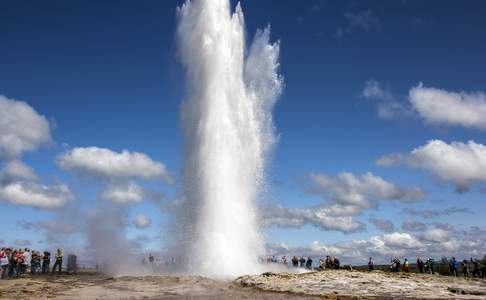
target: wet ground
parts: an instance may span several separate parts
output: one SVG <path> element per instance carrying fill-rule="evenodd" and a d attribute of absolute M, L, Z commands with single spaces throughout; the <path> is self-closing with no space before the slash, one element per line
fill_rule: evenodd
<path fill-rule="evenodd" d="M 76 275 L 66 275 L 56 276 L 46 275 L 33 277 L 25 274 L 23 278 L 12 280 L 0 280 L 0 299 L 169 299 L 359 299 L 475 299 L 486 299 L 486 281 L 477 279 L 469 280 L 441 276 L 412 274 L 397 274 L 378 272 L 370 272 L 328 271 L 300 274 L 278 273 L 269 273 L 253 276 L 243 276 L 233 281 L 219 281 L 197 276 L 136 276 L 110 277 L 92 272 L 81 272 Z"/>

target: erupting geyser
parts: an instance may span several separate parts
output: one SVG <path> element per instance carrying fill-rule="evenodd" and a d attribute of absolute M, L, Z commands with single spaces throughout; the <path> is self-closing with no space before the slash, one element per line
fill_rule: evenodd
<path fill-rule="evenodd" d="M 214 277 L 231 277 L 260 271 L 258 259 L 263 253 L 263 242 L 258 229 L 257 199 L 263 184 L 265 161 L 268 152 L 275 141 L 271 112 L 282 86 L 282 80 L 278 73 L 279 43 L 269 44 L 269 28 L 257 32 L 250 47 L 245 47 L 245 31 L 243 14 L 239 3 L 232 15 L 229 0 L 189 0 L 178 9 L 179 24 L 177 30 L 181 59 L 186 69 L 188 82 L 188 96 L 182 108 L 182 121 L 185 132 L 184 182 L 183 203 L 177 219 L 179 245 L 178 249 L 182 251 L 189 268 L 188 272 Z"/>

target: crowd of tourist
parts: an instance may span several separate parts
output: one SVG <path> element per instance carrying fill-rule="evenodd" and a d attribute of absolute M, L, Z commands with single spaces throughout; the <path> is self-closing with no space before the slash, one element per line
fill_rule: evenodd
<path fill-rule="evenodd" d="M 483 265 L 479 260 L 471 258 L 469 261 L 465 259 L 460 262 L 453 256 L 449 261 L 448 265 L 449 267 L 449 273 L 453 276 L 457 277 L 460 271 L 463 276 L 467 278 L 476 277 L 482 277 L 482 278 L 486 277 L 486 264 Z M 470 273 L 472 268 L 472 274 Z"/>
<path fill-rule="evenodd" d="M 317 267 L 312 265 L 313 261 L 311 257 L 307 257 L 293 256 L 289 262 L 286 255 L 279 258 L 274 255 L 272 256 L 268 256 L 266 260 L 267 263 L 279 263 L 288 266 L 305 268 L 311 270 L 340 269 L 341 265 L 340 260 L 334 256 L 326 256 L 326 258 L 319 259 L 319 264 Z M 457 277 L 459 273 L 466 278 L 477 277 L 486 278 L 486 263 L 482 264 L 480 260 L 471 258 L 468 260 L 457 261 L 455 257 L 452 257 L 449 261 L 442 259 L 440 263 L 442 268 L 444 264 L 448 265 L 449 271 L 449 275 Z M 413 266 L 418 273 L 437 274 L 435 259 L 431 258 L 424 259 L 422 258 L 417 258 L 416 262 Z M 389 269 L 392 272 L 402 272 L 407 273 L 412 272 L 412 263 L 406 258 L 404 258 L 403 263 L 397 256 L 396 258 L 391 259 Z M 371 256 L 368 261 L 368 271 L 375 271 L 375 264 L 374 260 Z M 352 270 L 352 266 L 348 264 L 347 268 Z M 444 274 L 443 269 L 441 269 L 441 273 Z"/>
<path fill-rule="evenodd" d="M 50 270 L 53 275 L 58 268 L 58 274 L 61 274 L 62 267 L 63 253 L 61 249 L 57 249 L 54 259 L 54 264 L 51 271 L 50 268 L 52 258 L 51 257 L 51 253 L 48 251 L 41 252 L 37 250 L 33 250 L 26 248 L 22 249 L 8 248 L 1 248 L 0 253 L 1 279 L 8 279 L 17 278 L 26 273 L 29 272 L 33 275 L 40 274 L 48 274 Z"/>
<path fill-rule="evenodd" d="M 313 269 L 313 261 L 311 257 L 293 256 L 290 261 L 290 266 L 303 268 L 311 270 Z M 326 259 L 319 259 L 319 266 L 316 268 L 320 270 L 327 269 L 340 269 L 340 260 L 336 257 L 327 256 Z M 275 255 L 271 256 L 268 256 L 266 260 L 267 263 L 278 263 L 289 266 L 289 262 L 286 255 L 282 256 L 278 259 Z"/>
<path fill-rule="evenodd" d="M 291 265 L 294 267 L 299 267 L 308 269 L 312 269 L 312 262 L 313 262 L 312 258 L 308 257 L 307 258 L 303 257 L 293 256 L 291 260 Z M 286 265 L 289 263 L 286 256 L 281 256 L 280 260 L 274 255 L 272 256 L 268 256 L 266 260 L 267 263 L 280 263 Z"/>
<path fill-rule="evenodd" d="M 477 277 L 486 278 L 486 264 L 481 264 L 480 260 L 471 258 L 468 260 L 465 259 L 459 262 L 454 256 L 448 262 L 446 258 L 442 259 L 440 263 L 442 266 L 447 265 L 449 275 L 456 277 L 461 273 L 466 278 Z M 421 258 L 417 258 L 416 264 L 416 268 L 419 273 L 435 274 L 437 272 L 436 267 L 436 262 L 432 257 L 425 260 Z M 402 271 L 406 273 L 411 272 L 411 267 L 407 257 L 402 264 L 399 258 L 394 258 L 391 260 L 390 271 L 393 272 L 398 272 Z M 368 266 L 369 271 L 373 271 L 374 267 L 373 259 L 370 256 Z"/>
<path fill-rule="evenodd" d="M 420 273 L 426 273 L 435 274 L 434 268 L 435 264 L 435 260 L 433 258 L 429 258 L 424 262 L 422 258 L 418 258 L 416 264 L 417 268 Z M 406 273 L 410 272 L 410 264 L 409 260 L 405 257 L 403 264 L 402 264 L 400 259 L 397 257 L 391 260 L 390 271 L 393 272 L 400 272 L 401 270 Z M 373 271 L 373 265 L 372 258 L 370 258 L 370 260 L 368 264 L 370 272 L 372 269 Z"/>
<path fill-rule="evenodd" d="M 6 248 L 1 248 L 0 253 L 1 279 L 6 279 L 17 278 L 24 274 L 29 272 L 33 275 L 40 274 L 55 274 L 56 268 L 59 275 L 62 271 L 63 255 L 62 249 L 57 249 L 53 258 L 48 250 L 43 252 L 26 248 L 22 249 Z M 470 258 L 469 260 L 457 260 L 454 256 L 450 260 L 443 258 L 439 264 L 441 274 L 448 274 L 455 277 L 461 275 L 466 278 L 477 277 L 486 278 L 486 264 L 477 259 Z M 274 255 L 267 257 L 265 261 L 262 257 L 261 262 L 272 263 L 277 263 L 292 267 L 319 271 L 329 269 L 341 269 L 341 261 L 335 256 L 328 256 L 319 260 L 318 266 L 313 266 L 313 261 L 312 257 L 294 256 L 289 260 L 285 255 L 278 258 Z M 414 264 L 415 272 L 434 274 L 437 272 L 435 259 L 431 258 L 426 259 L 418 258 Z M 397 257 L 390 260 L 389 270 L 392 272 L 402 272 L 407 273 L 411 272 L 412 267 L 410 261 L 406 258 L 402 261 Z M 163 263 L 150 254 L 147 258 L 142 259 L 142 265 L 152 265 L 162 267 Z M 368 271 L 373 271 L 376 269 L 374 260 L 371 256 L 368 261 Z M 165 261 L 165 267 L 176 264 L 175 258 Z M 353 270 L 352 266 L 348 264 L 348 269 Z M 68 272 L 69 270 L 69 262 L 70 258 L 68 256 Z M 51 270 L 51 262 L 54 261 L 54 263 Z M 444 268 L 449 269 L 444 271 Z"/>

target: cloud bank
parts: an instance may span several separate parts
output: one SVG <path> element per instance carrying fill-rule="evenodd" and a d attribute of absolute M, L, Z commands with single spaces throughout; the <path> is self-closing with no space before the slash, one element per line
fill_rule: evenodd
<path fill-rule="evenodd" d="M 54 209 L 62 207 L 67 201 L 74 199 L 74 197 L 68 187 L 62 184 L 49 186 L 31 182 L 14 182 L 0 187 L 0 198 L 13 204 L 29 206 L 42 209 Z"/>
<path fill-rule="evenodd" d="M 136 203 L 142 201 L 144 197 L 144 190 L 138 185 L 134 182 L 130 181 L 131 182 L 121 184 L 117 184 L 108 186 L 101 194 L 101 198 L 109 200 L 113 202 L 120 203 Z"/>
<path fill-rule="evenodd" d="M 363 210 L 376 208 L 379 201 L 396 201 L 408 203 L 421 200 L 424 196 L 424 192 L 420 187 L 405 188 L 369 173 L 359 176 L 347 172 L 343 172 L 337 176 L 331 176 L 324 174 L 310 174 L 305 187 L 305 192 L 323 197 L 324 201 L 320 206 L 305 208 L 286 208 L 279 205 L 271 204 L 263 209 L 263 225 L 287 228 L 300 228 L 306 225 L 311 225 L 323 230 L 333 230 L 347 234 L 365 230 L 365 224 L 354 221 L 354 216 L 359 215 Z"/>
<path fill-rule="evenodd" d="M 401 226 L 402 230 L 407 231 L 424 231 L 427 227 L 425 223 L 418 221 L 407 220 L 403 222 Z"/>
<path fill-rule="evenodd" d="M 414 113 L 411 109 L 406 102 L 400 100 L 399 98 L 392 94 L 392 92 L 387 89 L 383 87 L 381 83 L 372 79 L 365 82 L 365 86 L 361 92 L 360 95 L 362 98 L 375 101 L 377 109 L 378 116 L 383 119 L 388 120 L 404 117 L 410 117 L 414 115 Z"/>
<path fill-rule="evenodd" d="M 426 123 L 437 125 L 449 125 L 458 126 L 481 129 L 482 130 L 486 129 L 486 94 L 479 92 L 472 93 L 462 92 L 451 92 L 443 89 L 424 87 L 421 83 L 418 86 L 411 89 L 409 93 L 409 100 L 415 110 Z"/>
<path fill-rule="evenodd" d="M 58 157 L 58 164 L 66 170 L 72 171 L 91 176 L 111 179 L 115 178 L 120 179 L 125 179 L 133 177 L 140 177 L 144 179 L 152 179 L 158 177 L 162 177 L 167 183 L 172 181 L 171 177 L 165 166 L 161 163 L 153 160 L 144 153 L 132 152 L 125 150 L 119 153 L 106 148 L 90 147 L 82 148 L 78 147 Z"/>
<path fill-rule="evenodd" d="M 371 223 L 378 229 L 385 232 L 391 232 L 395 231 L 395 227 L 393 223 L 389 220 L 380 219 L 376 218 L 370 218 L 369 222 Z"/>
<path fill-rule="evenodd" d="M 441 209 L 417 210 L 416 209 L 406 208 L 403 211 L 408 214 L 418 216 L 420 216 L 424 218 L 433 218 L 443 216 L 448 216 L 453 214 L 462 213 L 466 213 L 470 214 L 474 213 L 468 208 L 464 207 L 463 208 L 457 207 L 449 207 L 451 208 Z"/>
<path fill-rule="evenodd" d="M 412 261 L 418 257 L 426 258 L 431 257 L 438 259 L 445 256 L 448 257 L 454 256 L 469 259 L 471 256 L 477 258 L 482 258 L 486 250 L 486 231 L 477 227 L 471 227 L 464 229 L 456 229 L 449 227 L 446 229 L 433 227 L 427 229 L 422 233 L 417 233 L 395 232 L 378 235 L 362 240 L 351 240 L 330 244 L 323 243 L 319 241 L 315 241 L 305 247 L 292 247 L 285 244 L 271 244 L 267 245 L 267 250 L 269 254 L 280 255 L 295 255 L 308 256 L 320 258 L 326 255 L 335 255 L 340 257 L 342 263 L 347 264 L 351 263 L 361 265 L 366 265 L 368 257 L 374 257 L 377 263 L 389 263 L 389 260 L 394 257 L 407 257 Z"/>
<path fill-rule="evenodd" d="M 138 152 L 132 152 L 125 150 L 121 152 L 116 152 L 109 149 L 96 147 L 87 147 L 85 148 L 77 147 L 57 157 L 57 163 L 65 170 L 74 172 L 76 174 L 96 180 L 100 180 L 105 187 L 100 196 L 103 199 L 122 204 L 128 204 L 140 202 L 149 194 L 134 179 L 150 180 L 157 178 L 162 178 L 166 183 L 171 184 L 173 183 L 172 177 L 163 163 L 151 159 L 148 155 Z"/>
<path fill-rule="evenodd" d="M 334 203 L 340 204 L 357 206 L 363 208 L 373 207 L 376 200 L 382 200 L 406 202 L 414 202 L 424 198 L 424 192 L 420 187 L 406 188 L 402 187 L 394 183 L 387 181 L 380 177 L 374 175 L 370 172 L 360 176 L 347 172 L 342 172 L 336 177 L 329 176 L 325 174 L 311 174 L 310 177 L 311 182 L 307 190 L 308 193 L 320 195 L 325 198 Z"/>
<path fill-rule="evenodd" d="M 0 160 L 18 158 L 25 151 L 31 151 L 35 150 L 40 146 L 52 141 L 49 122 L 45 117 L 39 114 L 30 106 L 24 102 L 10 99 L 0 94 Z"/>
<path fill-rule="evenodd" d="M 286 208 L 279 205 L 270 205 L 264 208 L 263 225 L 267 227 L 272 226 L 276 226 L 282 228 L 301 228 L 306 225 L 311 225 L 323 230 L 332 230 L 341 232 L 346 234 L 356 232 L 362 231 L 365 229 L 365 225 L 361 223 L 353 221 L 353 216 L 360 210 L 356 210 L 353 206 L 345 207 L 338 205 L 325 205 L 309 208 Z"/>
<path fill-rule="evenodd" d="M 378 81 L 372 79 L 365 82 L 365 86 L 359 95 L 363 98 L 375 101 L 377 106 L 377 112 L 380 117 L 387 120 L 405 117 L 419 117 L 427 124 L 457 126 L 482 130 L 486 130 L 486 94 L 482 92 L 454 92 L 432 87 L 426 87 L 421 83 L 417 86 L 410 89 L 407 97 L 403 97 L 409 101 L 401 101 L 400 98 L 384 88 L 382 84 Z"/>
<path fill-rule="evenodd" d="M 486 165 L 486 146 L 472 141 L 467 143 L 457 142 L 452 142 L 449 144 L 440 140 L 430 140 L 424 145 L 417 148 L 406 154 L 396 154 L 386 155 L 378 159 L 376 163 L 382 166 L 390 166 L 399 164 L 403 164 L 428 171 L 434 175 L 440 180 L 454 185 L 457 191 L 461 192 L 469 190 L 473 184 L 478 183 L 484 184 L 486 181 L 486 172 L 484 172 Z"/>
<path fill-rule="evenodd" d="M 37 176 L 32 168 L 19 160 L 13 160 L 5 163 L 4 167 L 0 172 L 0 185 L 5 185 L 14 181 L 21 179 L 34 181 L 37 180 Z"/>
<path fill-rule="evenodd" d="M 63 184 L 57 184 L 49 186 L 38 182 L 38 178 L 33 169 L 21 161 L 22 153 L 28 151 L 34 151 L 41 146 L 52 142 L 49 122 L 45 117 L 37 113 L 31 106 L 24 102 L 11 99 L 1 95 L 0 96 L 0 201 L 5 201 L 14 205 L 29 206 L 40 209 L 56 209 L 61 207 L 74 198 L 71 192 L 67 186 Z"/>

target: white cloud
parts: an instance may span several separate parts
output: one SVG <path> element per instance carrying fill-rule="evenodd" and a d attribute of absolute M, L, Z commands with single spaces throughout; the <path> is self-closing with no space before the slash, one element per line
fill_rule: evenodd
<path fill-rule="evenodd" d="M 361 91 L 361 96 L 367 99 L 376 99 L 383 100 L 387 101 L 394 100 L 394 97 L 391 92 L 390 92 L 382 87 L 381 83 L 373 79 L 371 79 L 365 82 L 365 86 L 362 92 Z"/>
<path fill-rule="evenodd" d="M 383 87 L 381 83 L 372 79 L 365 82 L 365 86 L 360 95 L 363 98 L 372 100 L 376 102 L 378 115 L 384 119 L 393 119 L 401 117 L 421 117 L 427 124 L 459 126 L 484 130 L 486 129 L 486 94 L 482 92 L 475 92 L 471 93 L 461 92 L 452 92 L 441 89 L 429 87 L 424 87 L 421 83 L 417 86 L 410 89 L 408 95 L 408 103 L 406 103 Z"/>
<path fill-rule="evenodd" d="M 413 107 L 424 120 L 426 123 L 442 125 L 454 125 L 482 129 L 486 129 L 486 94 L 481 92 L 472 93 L 460 92 L 451 92 L 441 89 L 424 87 L 420 83 L 418 86 L 411 89 L 409 93 L 409 99 Z"/>
<path fill-rule="evenodd" d="M 172 184 L 172 179 L 164 164 L 153 160 L 144 153 L 126 151 L 116 152 L 109 149 L 94 147 L 88 147 L 86 148 L 75 148 L 62 155 L 58 156 L 57 161 L 60 166 L 66 170 L 72 171 L 80 175 L 100 179 L 104 189 L 100 195 L 102 199 L 124 204 L 141 202 L 146 197 L 151 197 L 154 193 L 146 192 L 143 188 L 136 183 L 136 179 L 143 179 L 147 180 L 159 177 L 163 179 L 166 183 Z"/>
<path fill-rule="evenodd" d="M 322 243 L 318 241 L 313 241 L 310 246 L 309 246 L 312 252 L 319 253 L 326 253 L 326 255 L 338 256 L 342 255 L 343 251 L 343 249 L 337 246 L 333 245 L 327 245 Z"/>
<path fill-rule="evenodd" d="M 57 220 L 48 220 L 44 221 L 35 222 L 23 221 L 19 221 L 18 223 L 23 229 L 28 230 L 34 230 L 38 231 L 43 230 L 57 236 L 64 234 L 71 234 L 79 230 L 81 226 L 75 222 L 61 222 Z"/>
<path fill-rule="evenodd" d="M 418 248 L 422 247 L 422 243 L 417 240 L 407 233 L 401 233 L 396 232 L 392 233 L 383 235 L 383 241 L 389 246 L 393 247 L 406 248 L 406 249 L 411 248 Z"/>
<path fill-rule="evenodd" d="M 354 222 L 352 216 L 360 211 L 359 208 L 352 206 L 330 205 L 324 205 L 312 208 L 285 208 L 279 205 L 270 205 L 264 209 L 264 215 L 263 226 L 270 226 L 274 225 L 278 227 L 287 228 L 300 228 L 306 225 L 311 225 L 323 230 L 330 230 L 339 231 L 345 233 L 350 233 L 364 230 L 364 224 L 360 223 Z"/>
<path fill-rule="evenodd" d="M 32 151 L 37 149 L 40 145 L 51 142 L 50 126 L 48 121 L 44 116 L 40 115 L 30 106 L 24 102 L 10 99 L 0 94 L 0 159 L 10 159 L 17 158 L 25 151 Z"/>
<path fill-rule="evenodd" d="M 375 16 L 371 10 L 365 10 L 358 12 L 345 12 L 344 16 L 346 20 L 346 26 L 341 26 L 337 28 L 336 32 L 336 36 L 339 38 L 346 34 L 350 34 L 357 28 L 359 28 L 367 32 L 368 32 L 374 29 L 381 29 L 381 23 L 379 19 Z"/>
<path fill-rule="evenodd" d="M 16 180 L 20 179 L 31 180 L 36 180 L 37 177 L 33 169 L 25 164 L 21 161 L 17 160 L 13 160 L 8 162 L 7 162 L 3 170 L 0 170 L 0 185 L 4 185 Z"/>
<path fill-rule="evenodd" d="M 351 173 L 344 172 L 335 177 L 323 174 L 310 174 L 309 179 L 310 183 L 306 186 L 306 192 L 319 195 L 324 198 L 325 202 L 319 206 L 306 208 L 286 208 L 279 205 L 268 205 L 264 210 L 263 226 L 276 226 L 286 228 L 300 228 L 306 225 L 311 225 L 323 230 L 329 230 L 338 231 L 346 234 L 365 230 L 366 226 L 362 223 L 354 220 L 354 216 L 358 215 L 365 209 L 376 208 L 379 201 L 392 201 L 411 202 L 420 200 L 424 196 L 424 192 L 418 187 L 410 188 L 404 188 L 370 173 L 360 176 L 356 176 Z"/>
<path fill-rule="evenodd" d="M 434 222 L 433 224 L 435 227 L 436 228 L 442 229 L 448 231 L 453 231 L 454 229 L 454 227 L 450 224 L 446 223 Z"/>
<path fill-rule="evenodd" d="M 411 109 L 405 102 L 401 101 L 388 90 L 383 87 L 381 83 L 372 79 L 365 82 L 365 86 L 360 95 L 363 98 L 374 101 L 376 102 L 377 112 L 379 117 L 383 119 L 389 120 L 402 117 L 410 117 L 414 115 L 413 111 Z"/>
<path fill-rule="evenodd" d="M 450 238 L 452 233 L 451 231 L 439 228 L 432 228 L 434 229 L 429 229 L 425 231 L 423 235 L 423 239 L 433 242 L 447 242 Z"/>
<path fill-rule="evenodd" d="M 374 175 L 370 172 L 360 176 L 356 176 L 352 173 L 344 172 L 335 177 L 333 177 L 323 174 L 311 174 L 310 177 L 312 183 L 307 192 L 318 194 L 328 199 L 332 202 L 347 205 L 353 205 L 364 208 L 371 208 L 374 200 L 392 200 L 404 202 L 412 202 L 420 200 L 424 197 L 424 192 L 420 187 L 404 188 L 394 183 L 387 181 L 380 177 Z"/>
<path fill-rule="evenodd" d="M 50 124 L 46 118 L 35 111 L 31 106 L 24 102 L 10 99 L 0 94 L 0 163 L 3 167 L 0 171 L 0 201 L 6 201 L 18 205 L 23 205 L 43 209 L 52 209 L 62 207 L 65 203 L 74 197 L 67 186 L 62 184 L 48 186 L 34 182 L 38 179 L 33 169 L 20 160 L 22 153 L 26 151 L 33 151 L 42 145 L 47 144 L 52 142 L 51 131 Z"/>
<path fill-rule="evenodd" d="M 151 220 L 144 215 L 143 214 L 139 214 L 134 218 L 133 223 L 137 229 L 143 229 L 149 227 L 151 223 Z"/>
<path fill-rule="evenodd" d="M 54 209 L 62 207 L 65 203 L 74 198 L 71 192 L 67 186 L 62 184 L 50 186 L 29 182 L 13 182 L 0 187 L 0 199 L 18 205 L 30 206 L 41 209 Z"/>
<path fill-rule="evenodd" d="M 441 209 L 431 209 L 419 210 L 411 208 L 405 208 L 403 211 L 408 214 L 416 216 L 420 216 L 424 218 L 433 218 L 441 216 L 446 216 L 459 213 L 464 213 L 473 214 L 473 210 L 472 212 L 469 208 L 463 207 L 464 208 L 456 207 L 449 207 L 451 208 Z"/>
<path fill-rule="evenodd" d="M 277 255 L 289 255 L 310 256 L 316 258 L 321 258 L 326 255 L 338 255 L 343 265 L 350 263 L 355 264 L 366 265 L 368 257 L 373 257 L 377 263 L 388 263 L 391 258 L 395 257 L 406 258 L 404 257 L 413 258 L 419 257 L 426 258 L 431 257 L 438 259 L 445 256 L 448 257 L 454 256 L 469 259 L 471 256 L 477 258 L 482 258 L 486 250 L 486 230 L 476 227 L 471 227 L 463 230 L 448 230 L 437 228 L 428 230 L 423 234 L 414 234 L 403 232 L 395 232 L 378 236 L 373 236 L 365 240 L 351 240 L 328 244 L 316 241 L 305 247 L 300 246 L 294 247 L 283 244 L 273 244 L 267 245 L 267 253 Z M 450 240 L 453 235 L 454 239 Z"/>
<path fill-rule="evenodd" d="M 114 185 L 108 186 L 106 190 L 102 192 L 101 197 L 108 200 L 118 203 L 134 203 L 142 201 L 144 197 L 144 191 L 140 186 L 133 182 L 129 182 L 127 183 L 119 183 Z"/>
<path fill-rule="evenodd" d="M 426 230 L 427 227 L 425 223 L 419 221 L 415 221 L 407 220 L 403 222 L 401 228 L 406 231 L 422 231 Z"/>
<path fill-rule="evenodd" d="M 458 191 L 463 191 L 467 190 L 475 183 L 486 183 L 486 172 L 483 171 L 486 169 L 486 146 L 472 141 L 465 144 L 461 142 L 453 142 L 448 144 L 440 140 L 430 140 L 425 145 L 415 149 L 408 155 L 399 154 L 386 155 L 377 160 L 378 165 L 388 166 L 403 163 L 411 166 L 429 171 L 443 181 L 454 184 Z"/>
<path fill-rule="evenodd" d="M 400 256 L 404 255 L 409 251 L 414 252 L 420 248 L 420 242 L 414 241 L 414 239 L 410 234 L 394 232 L 390 234 L 386 234 L 382 236 L 373 236 L 366 240 L 354 240 L 344 241 L 332 244 L 327 244 L 317 241 L 313 241 L 308 247 L 292 247 L 285 245 L 280 245 L 280 247 L 274 247 L 271 244 L 268 250 L 271 254 L 283 254 L 290 255 L 309 256 L 317 258 L 321 258 L 327 255 L 339 256 L 342 264 L 352 263 L 353 264 L 366 264 L 368 256 L 374 257 L 379 262 L 388 262 L 391 257 Z"/>
<path fill-rule="evenodd" d="M 376 218 L 370 218 L 370 223 L 371 223 L 378 229 L 382 231 L 389 232 L 391 232 L 395 230 L 395 226 L 394 225 L 391 221 L 387 220 L 380 219 Z"/>
<path fill-rule="evenodd" d="M 100 177 L 110 179 L 125 179 L 133 177 L 140 177 L 146 179 L 150 179 L 158 177 L 162 177 L 167 182 L 172 182 L 170 175 L 165 166 L 161 163 L 153 160 L 144 153 L 134 152 L 130 152 L 124 149 L 120 154 L 109 149 L 94 147 L 88 147 L 86 148 L 75 148 L 65 154 L 58 157 L 58 162 L 61 167 L 67 170 L 78 172 L 82 174 Z"/>

